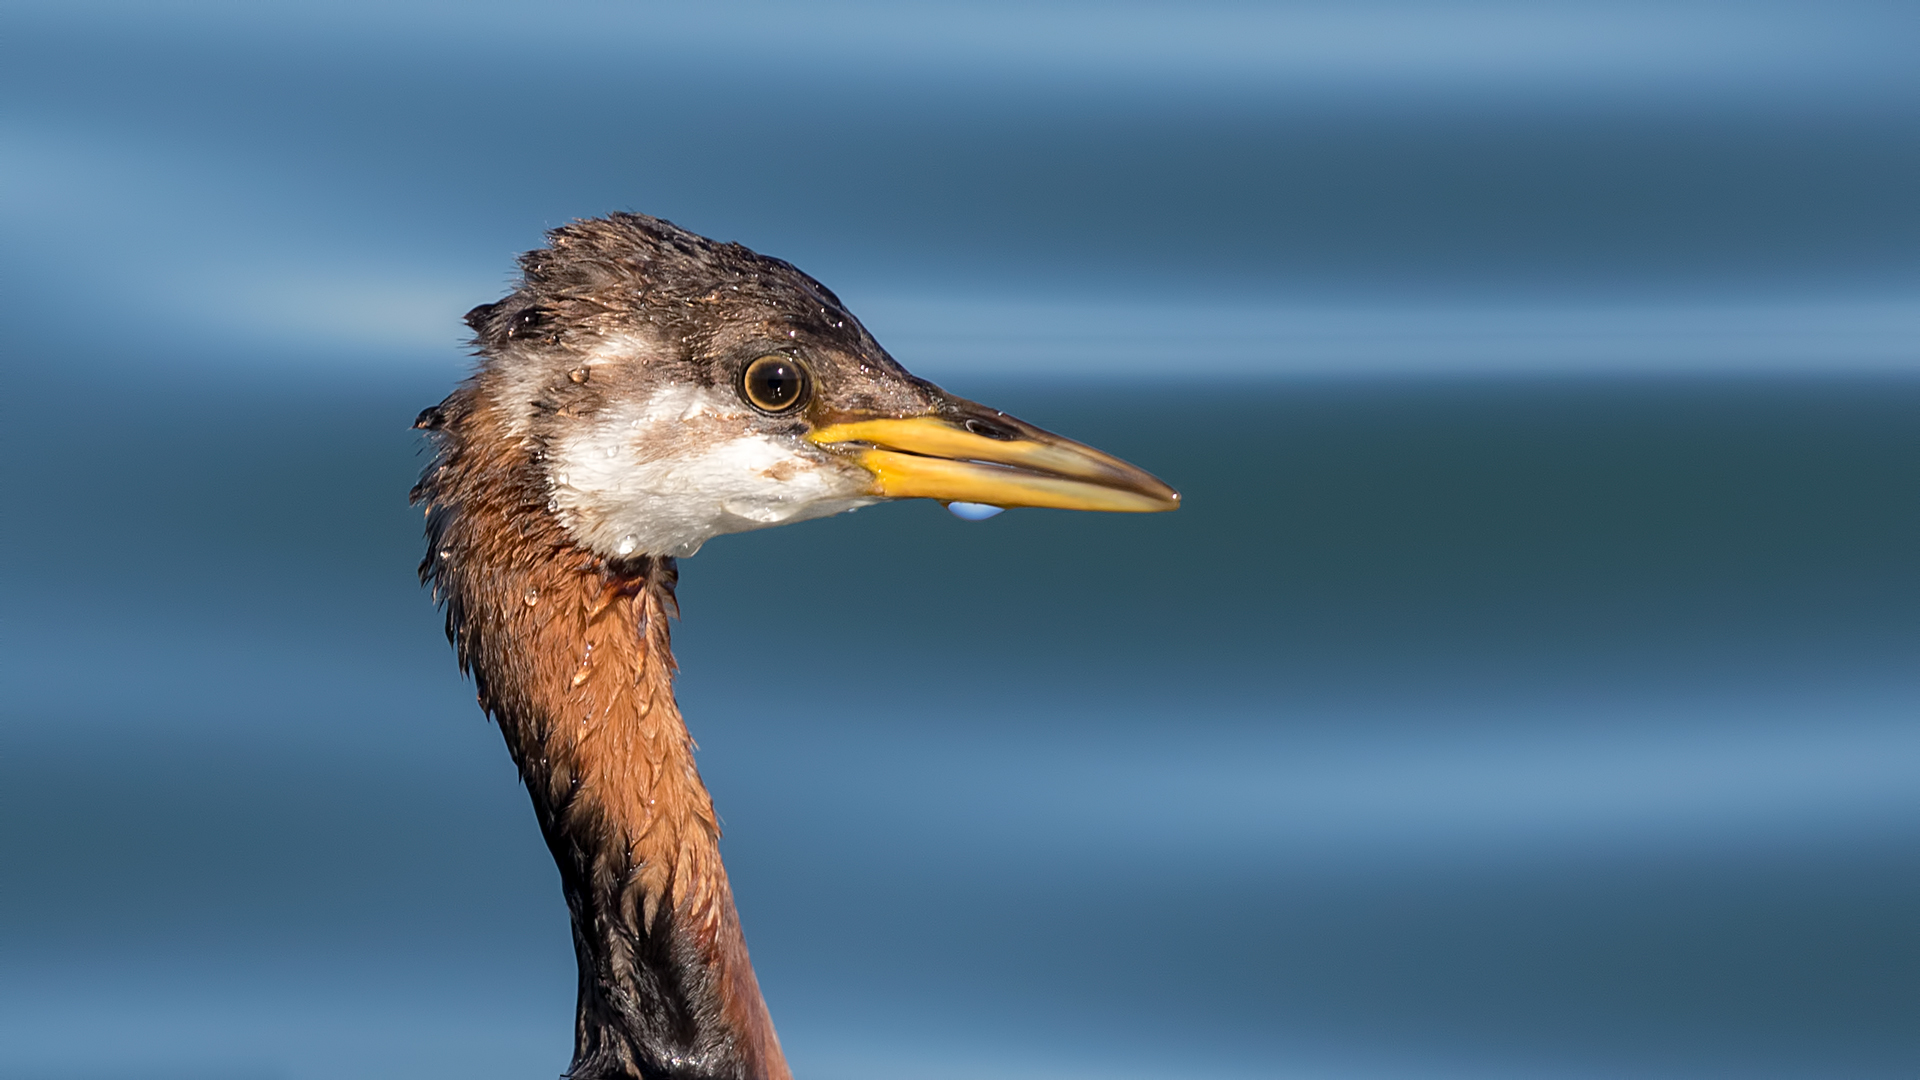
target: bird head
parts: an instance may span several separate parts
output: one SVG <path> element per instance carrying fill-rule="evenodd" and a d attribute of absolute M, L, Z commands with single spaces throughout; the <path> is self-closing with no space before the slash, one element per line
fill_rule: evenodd
<path fill-rule="evenodd" d="M 608 558 L 690 554 L 710 537 L 834 514 L 883 500 L 917 498 L 992 505 L 1139 512 L 1175 509 L 1180 495 L 1150 474 L 1104 453 L 942 390 L 898 365 L 828 289 L 786 262 L 704 238 L 643 215 L 620 214 L 554 229 L 549 246 L 522 257 L 523 281 L 512 295 L 468 313 L 482 361 L 470 388 L 472 415 L 498 427 L 538 473 L 551 511 L 577 544 Z"/>

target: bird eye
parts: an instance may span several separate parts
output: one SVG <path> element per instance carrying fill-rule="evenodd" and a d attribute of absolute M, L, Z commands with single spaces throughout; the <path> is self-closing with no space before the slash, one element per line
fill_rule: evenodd
<path fill-rule="evenodd" d="M 809 381 L 805 367 L 791 357 L 775 354 L 760 357 L 749 364 L 742 375 L 741 394 L 755 408 L 768 413 L 788 412 L 803 402 L 807 394 Z"/>

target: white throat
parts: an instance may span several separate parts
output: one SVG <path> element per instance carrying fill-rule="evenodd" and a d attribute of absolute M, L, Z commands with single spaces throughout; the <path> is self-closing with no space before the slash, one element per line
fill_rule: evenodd
<path fill-rule="evenodd" d="M 615 404 L 551 445 L 549 460 L 550 506 L 576 541 L 604 556 L 691 555 L 710 537 L 836 514 L 878 501 L 864 494 L 865 480 L 794 436 L 766 434 L 756 429 L 757 415 L 730 394 L 694 386 L 664 388 L 642 402 Z"/>

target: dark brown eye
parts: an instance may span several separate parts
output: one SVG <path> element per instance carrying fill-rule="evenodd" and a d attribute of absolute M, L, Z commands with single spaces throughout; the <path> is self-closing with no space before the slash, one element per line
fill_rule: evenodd
<path fill-rule="evenodd" d="M 799 362 L 789 357 L 775 354 L 761 357 L 749 363 L 742 375 L 741 393 L 752 406 L 766 413 L 778 413 L 793 410 L 805 400 L 809 387 L 808 372 Z"/>

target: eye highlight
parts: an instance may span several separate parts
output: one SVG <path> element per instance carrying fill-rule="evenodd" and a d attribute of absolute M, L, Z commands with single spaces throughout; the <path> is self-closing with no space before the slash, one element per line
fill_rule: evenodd
<path fill-rule="evenodd" d="M 810 379 L 806 368 L 796 360 L 785 355 L 774 354 L 756 358 L 743 370 L 740 387 L 741 396 L 754 408 L 767 413 L 781 413 L 793 410 L 805 401 L 810 388 Z"/>

